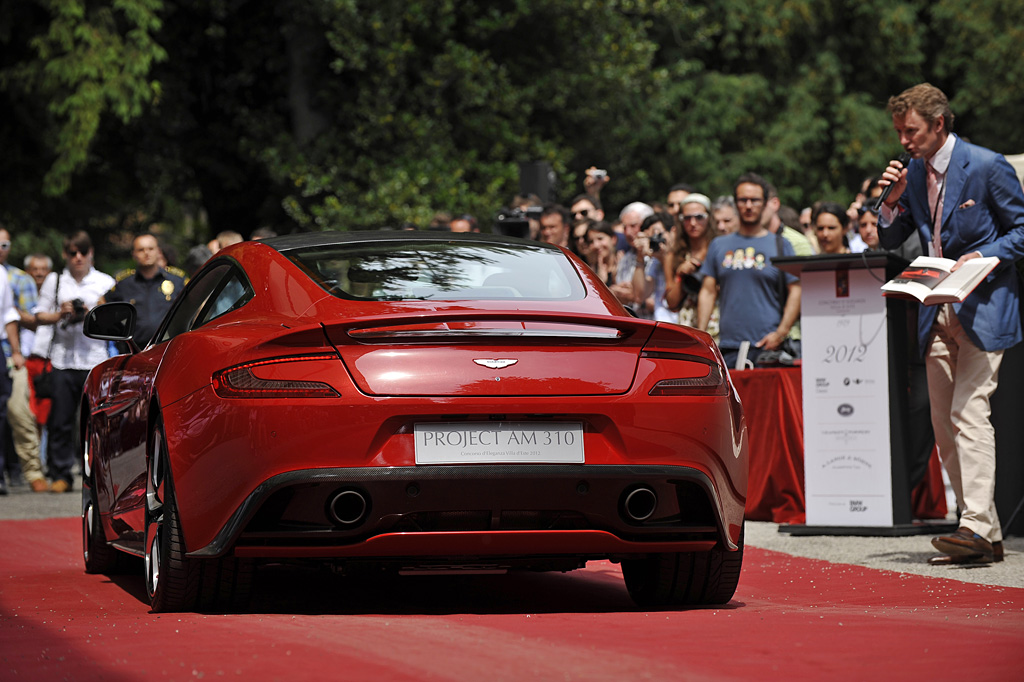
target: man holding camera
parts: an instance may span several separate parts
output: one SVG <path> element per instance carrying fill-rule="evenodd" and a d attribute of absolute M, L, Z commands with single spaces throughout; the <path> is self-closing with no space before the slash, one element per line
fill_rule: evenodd
<path fill-rule="evenodd" d="M 53 368 L 51 406 L 47 422 L 48 436 L 47 456 L 52 492 L 67 492 L 73 489 L 73 466 L 77 458 L 74 435 L 75 413 L 89 370 L 108 356 L 106 342 L 86 338 L 83 333 L 83 323 L 86 312 L 97 304 L 116 282 L 112 277 L 93 268 L 93 246 L 88 234 L 80 230 L 65 238 L 63 245 L 64 271 L 48 275 L 42 286 L 35 315 L 38 326 L 33 353 L 50 359 Z"/>

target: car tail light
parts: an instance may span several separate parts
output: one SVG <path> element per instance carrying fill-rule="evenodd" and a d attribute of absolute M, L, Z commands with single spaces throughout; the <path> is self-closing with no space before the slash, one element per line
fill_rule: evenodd
<path fill-rule="evenodd" d="M 676 377 L 659 380 L 649 392 L 651 396 L 698 395 L 711 396 L 728 396 L 729 390 L 723 371 L 719 365 L 703 358 L 683 354 L 652 352 L 644 352 L 643 357 L 654 359 L 669 360 L 662 367 L 663 374 Z"/>
<path fill-rule="evenodd" d="M 215 372 L 212 378 L 213 388 L 217 395 L 223 398 L 327 398 L 340 397 L 339 393 L 329 384 L 319 381 L 312 381 L 302 377 L 309 375 L 310 369 L 316 367 L 318 361 L 327 360 L 337 362 L 337 356 L 330 354 L 294 356 L 255 361 Z M 264 378 L 256 376 L 253 368 L 275 366 L 274 378 Z M 289 364 L 295 368 L 294 377 L 289 376 Z"/>

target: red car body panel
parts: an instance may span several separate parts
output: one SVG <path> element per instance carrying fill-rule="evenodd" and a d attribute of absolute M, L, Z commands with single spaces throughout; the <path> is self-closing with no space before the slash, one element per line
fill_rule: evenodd
<path fill-rule="evenodd" d="M 83 424 L 105 538 L 128 552 L 141 552 L 148 442 L 157 419 L 162 421 L 186 547 L 191 556 L 344 557 L 578 553 L 587 555 L 702 550 L 715 543 L 706 537 L 630 538 L 604 529 L 510 531 L 387 532 L 324 544 L 268 540 L 243 546 L 234 544 L 282 477 L 374 469 L 405 476 L 446 465 L 416 466 L 413 426 L 422 422 L 548 421 L 581 423 L 586 460 L 579 473 L 657 468 L 705 481 L 720 540 L 730 548 L 739 544 L 747 484 L 747 435 L 739 403 L 710 336 L 696 330 L 631 318 L 586 266 L 566 252 L 585 291 L 581 299 L 556 303 L 541 300 L 407 301 L 357 301 L 333 297 L 279 250 L 258 242 L 248 242 L 223 250 L 212 263 L 232 263 L 245 273 L 254 293 L 247 303 L 197 328 L 129 356 L 113 357 L 91 371 L 83 399 Z M 261 360 L 292 358 L 250 368 L 257 380 L 313 382 L 333 388 L 337 396 L 322 398 L 225 398 L 218 394 L 212 377 L 225 370 Z M 710 365 L 720 367 L 726 383 L 719 394 L 649 395 L 659 381 L 705 376 Z M 509 358 L 517 363 L 496 372 L 473 361 Z"/>

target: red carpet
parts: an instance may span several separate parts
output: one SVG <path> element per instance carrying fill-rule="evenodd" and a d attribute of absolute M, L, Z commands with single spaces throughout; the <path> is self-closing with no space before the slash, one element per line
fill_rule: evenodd
<path fill-rule="evenodd" d="M 235 615 L 151 614 L 142 600 L 142 574 L 112 578 L 85 575 L 81 568 L 78 520 L 0 521 L 0 680 L 285 680 L 583 680 L 686 679 L 1015 680 L 1024 668 L 1024 589 L 1000 588 L 837 565 L 749 548 L 738 594 L 727 608 L 663 612 L 639 612 L 627 597 L 617 566 L 602 562 L 571 574 L 350 579 L 324 573 L 276 570 L 260 575 L 253 613 Z"/>

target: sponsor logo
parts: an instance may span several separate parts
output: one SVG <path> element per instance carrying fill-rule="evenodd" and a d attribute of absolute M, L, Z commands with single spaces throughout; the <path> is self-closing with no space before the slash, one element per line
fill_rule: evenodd
<path fill-rule="evenodd" d="M 852 405 L 845 403 L 839 405 L 837 409 L 837 413 L 841 416 L 846 417 L 852 416 L 854 412 L 854 409 Z"/>

